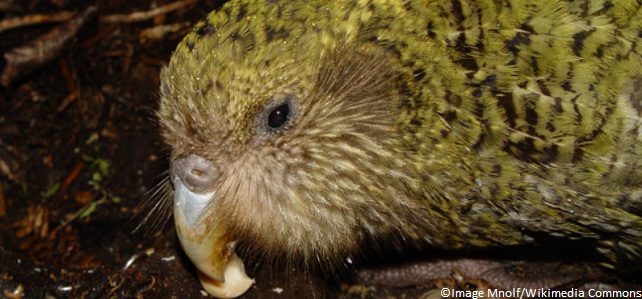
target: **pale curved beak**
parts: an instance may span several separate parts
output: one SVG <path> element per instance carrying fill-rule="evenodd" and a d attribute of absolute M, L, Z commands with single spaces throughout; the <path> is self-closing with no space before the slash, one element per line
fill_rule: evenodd
<path fill-rule="evenodd" d="M 214 192 L 200 194 L 192 192 L 186 187 L 179 177 L 174 176 L 172 180 L 175 189 L 174 194 L 174 214 L 175 224 L 179 240 L 186 254 L 198 269 L 200 282 L 205 290 L 210 294 L 219 298 L 233 298 L 242 295 L 253 285 L 254 280 L 247 276 L 242 260 L 235 253 L 235 241 L 228 238 L 216 227 L 202 219 L 205 214 L 205 209 L 211 200 L 215 198 Z"/>

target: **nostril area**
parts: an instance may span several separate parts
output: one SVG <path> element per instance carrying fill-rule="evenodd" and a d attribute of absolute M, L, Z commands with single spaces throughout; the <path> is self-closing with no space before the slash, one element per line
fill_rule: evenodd
<path fill-rule="evenodd" d="M 191 171 L 191 175 L 197 177 L 203 177 L 207 176 L 207 174 L 206 172 L 199 169 L 192 169 Z"/>
<path fill-rule="evenodd" d="M 191 154 L 187 157 L 175 160 L 172 164 L 172 172 L 179 177 L 190 191 L 197 193 L 205 193 L 212 190 L 218 176 L 216 167 L 210 162 L 200 156 Z"/>

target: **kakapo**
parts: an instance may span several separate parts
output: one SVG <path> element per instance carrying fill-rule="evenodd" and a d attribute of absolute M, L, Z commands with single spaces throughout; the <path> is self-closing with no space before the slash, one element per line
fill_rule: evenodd
<path fill-rule="evenodd" d="M 208 292 L 219 297 L 239 296 L 254 282 L 245 275 L 240 247 L 244 252 L 329 269 L 364 251 L 366 242 L 401 248 L 407 245 L 447 249 L 492 247 L 536 243 L 543 237 L 589 241 L 611 266 L 630 262 L 641 263 L 642 245 L 642 1 L 560 0 L 369 0 L 305 1 L 232 0 L 200 22 L 181 42 L 161 74 L 161 97 L 158 117 L 164 139 L 172 149 L 170 177 L 174 187 L 174 218 L 183 248 L 200 272 L 201 282 Z"/>

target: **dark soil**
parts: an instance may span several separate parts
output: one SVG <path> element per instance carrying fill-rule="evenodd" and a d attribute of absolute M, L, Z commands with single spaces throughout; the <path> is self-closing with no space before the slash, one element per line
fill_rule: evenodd
<path fill-rule="evenodd" d="M 205 298 L 189 261 L 182 255 L 171 223 L 151 232 L 133 234 L 143 209 L 141 205 L 146 193 L 159 183 L 167 173 L 169 152 L 160 139 L 154 113 L 158 103 L 159 71 L 169 60 L 171 52 L 196 21 L 221 5 L 220 1 L 201 1 L 144 21 L 107 23 L 98 21 L 100 17 L 146 11 L 173 1 L 39 0 L 11 1 L 0 0 L 0 20 L 38 13 L 50 14 L 62 11 L 82 11 L 92 4 L 98 10 L 52 60 L 13 80 L 8 86 L 0 87 L 0 298 Z M 256 274 L 258 283 L 245 298 L 289 297 L 406 298 L 439 298 L 433 287 L 447 282 L 401 289 L 344 284 L 290 272 L 287 278 L 270 274 L 268 270 Z M 56 22 L 18 28 L 0 33 L 0 54 L 35 40 L 62 23 Z M 171 24 L 171 30 L 155 38 L 143 36 L 143 31 Z M 0 57 L 0 70 L 7 66 L 7 61 Z"/>
<path fill-rule="evenodd" d="M 2 89 L 0 96 L 0 165 L 6 165 L 0 174 L 0 297 L 21 298 L 20 284 L 24 298 L 136 298 L 196 298 L 203 297 L 200 286 L 187 262 L 180 254 L 171 223 L 154 233 L 133 233 L 144 194 L 159 181 L 168 166 L 168 151 L 160 140 L 154 115 L 158 99 L 159 72 L 182 37 L 190 30 L 194 20 L 199 20 L 221 3 L 206 1 L 142 22 L 105 24 L 96 21 L 99 16 L 147 11 L 172 1 L 100 1 L 34 0 L 30 1 L 0 1 L 8 5 L 0 13 L 0 20 L 38 13 L 50 14 L 61 11 L 81 11 L 89 5 L 97 6 L 97 16 L 86 24 L 55 59 Z M 0 54 L 38 38 L 62 23 L 53 23 L 20 28 L 1 33 Z M 140 35 L 145 29 L 178 23 L 178 29 L 157 39 L 143 39 Z M 125 270 L 128 260 L 135 261 Z M 0 70 L 7 64 L 3 59 Z"/>

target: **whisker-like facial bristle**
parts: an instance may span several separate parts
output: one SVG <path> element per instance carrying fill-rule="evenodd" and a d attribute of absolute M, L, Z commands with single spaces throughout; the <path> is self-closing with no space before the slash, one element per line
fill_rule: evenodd
<path fill-rule="evenodd" d="M 173 192 L 168 172 L 168 170 L 162 174 L 163 178 L 156 185 L 143 195 L 143 200 L 136 210 L 133 220 L 137 224 L 134 230 L 135 233 L 141 232 L 146 235 L 151 235 L 164 228 L 172 215 L 172 194 Z"/>

